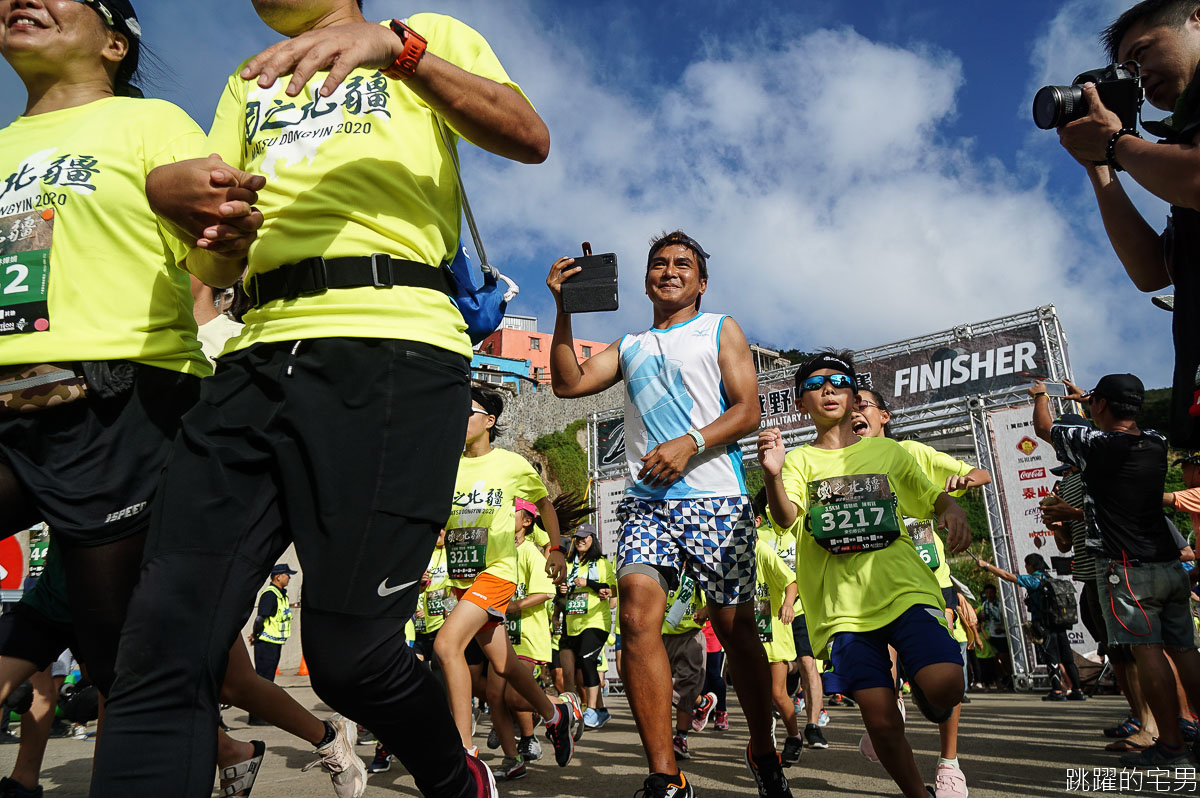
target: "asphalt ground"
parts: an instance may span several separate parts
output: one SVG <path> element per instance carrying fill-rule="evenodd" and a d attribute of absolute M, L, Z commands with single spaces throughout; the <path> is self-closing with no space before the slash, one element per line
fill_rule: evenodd
<path fill-rule="evenodd" d="M 1143 776 L 1140 784 L 1127 772 L 1123 777 L 1116 754 L 1103 751 L 1102 728 L 1122 720 L 1127 705 L 1116 696 L 1103 696 L 1081 703 L 1046 703 L 1037 695 L 973 694 L 964 709 L 960 739 L 960 759 L 973 798 L 1032 796 L 1195 794 L 1196 771 Z M 525 779 L 500 784 L 502 796 L 578 796 L 585 798 L 634 795 L 646 773 L 637 733 L 623 696 L 614 696 L 607 701 L 614 719 L 603 729 L 586 732 L 572 764 L 557 769 L 547 742 L 545 758 L 531 766 Z M 895 796 L 899 794 L 881 767 L 861 757 L 857 747 L 863 728 L 856 708 L 831 708 L 832 722 L 823 730 L 831 745 L 829 750 L 805 750 L 799 765 L 787 771 L 795 796 Z M 273 728 L 247 727 L 245 714 L 231 709 L 223 714 L 236 739 L 264 739 L 268 752 L 253 792 L 254 798 L 328 798 L 334 794 L 326 776 L 319 768 L 302 774 L 300 768 L 313 759 L 309 746 Z M 700 797 L 755 795 L 753 784 L 742 761 L 746 739 L 744 722 L 731 700 L 729 732 L 708 730 L 690 735 L 691 759 L 683 764 Z M 51 739 L 46 752 L 42 782 L 47 795 L 64 798 L 85 797 L 94 743 L 72 739 Z M 919 765 L 932 784 L 938 753 L 937 729 L 922 719 L 909 701 L 909 734 Z M 397 763 L 389 772 L 369 776 L 366 797 L 417 796 L 411 781 Z M 330 713 L 309 688 L 307 677 L 278 677 L 298 701 L 322 717 Z M 499 752 L 486 751 L 483 744 L 490 726 L 484 717 L 476 735 L 485 761 L 499 761 Z M 0 773 L 7 774 L 16 756 L 16 745 L 0 746 Z M 374 747 L 362 745 L 357 750 L 369 763 Z M 1079 789 L 1085 776 L 1091 789 Z"/>

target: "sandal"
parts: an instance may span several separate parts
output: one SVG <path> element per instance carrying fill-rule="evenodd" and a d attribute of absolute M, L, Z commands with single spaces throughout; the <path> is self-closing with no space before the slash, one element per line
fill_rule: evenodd
<path fill-rule="evenodd" d="M 254 756 L 236 765 L 221 769 L 220 778 L 222 782 L 226 782 L 218 794 L 218 798 L 249 798 L 265 754 L 265 742 L 256 740 L 250 741 L 254 748 Z"/>
<path fill-rule="evenodd" d="M 1105 737 L 1120 739 L 1135 735 L 1141 728 L 1141 724 L 1139 720 L 1133 717 L 1129 717 L 1120 724 L 1114 727 L 1104 729 L 1103 733 Z"/>
<path fill-rule="evenodd" d="M 1136 743 L 1126 739 L 1119 739 L 1105 746 L 1105 751 L 1122 752 L 1139 752 L 1147 749 L 1149 746 Z"/>

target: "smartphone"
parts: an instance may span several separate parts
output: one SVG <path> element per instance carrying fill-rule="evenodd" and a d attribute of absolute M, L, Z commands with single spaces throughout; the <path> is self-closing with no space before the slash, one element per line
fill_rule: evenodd
<path fill-rule="evenodd" d="M 1073 558 L 1069 557 L 1055 556 L 1051 556 L 1050 561 L 1055 573 L 1061 576 L 1072 576 L 1073 572 L 1072 568 Z"/>
<path fill-rule="evenodd" d="M 1046 382 L 1044 385 L 1048 396 L 1052 397 L 1065 398 L 1069 393 L 1069 388 L 1064 383 L 1058 382 Z"/>
<path fill-rule="evenodd" d="M 582 270 L 563 281 L 561 291 L 563 311 L 569 314 L 591 312 L 614 311 L 618 309 L 618 274 L 617 257 L 613 252 L 595 255 L 589 254 L 576 257 L 572 268 L 578 267 Z"/>

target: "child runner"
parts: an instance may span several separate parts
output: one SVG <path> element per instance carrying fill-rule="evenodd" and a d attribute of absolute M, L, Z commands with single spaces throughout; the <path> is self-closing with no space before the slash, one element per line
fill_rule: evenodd
<path fill-rule="evenodd" d="M 899 514 L 920 517 L 938 516 L 950 535 L 950 550 L 966 550 L 971 539 L 964 512 L 950 497 L 927 480 L 914 459 L 894 440 L 860 437 L 852 429 L 856 397 L 854 370 L 848 353 L 823 351 L 808 359 L 795 374 L 802 407 L 818 429 L 815 441 L 786 454 L 779 429 L 766 429 L 759 434 L 759 459 L 764 467 L 770 511 L 782 527 L 803 519 L 796 564 L 805 574 L 799 583 L 814 651 L 831 660 L 846 689 L 858 705 L 879 758 L 907 798 L 922 798 L 934 792 L 925 786 L 904 733 L 887 646 L 894 645 L 911 678 L 914 698 L 930 721 L 943 722 L 962 698 L 960 652 L 946 625 L 943 601 L 934 576 L 903 529 Z"/>
<path fill-rule="evenodd" d="M 797 657 L 791 631 L 794 604 L 797 593 L 796 575 L 776 553 L 771 542 L 760 537 L 756 545 L 757 577 L 754 610 L 759 634 L 771 666 L 772 696 L 776 711 L 784 723 L 788 734 L 781 753 L 781 761 L 786 768 L 799 762 L 803 746 L 797 722 L 795 707 L 787 685 L 789 666 Z"/>
<path fill-rule="evenodd" d="M 991 482 L 990 473 L 916 441 L 906 440 L 899 443 L 917 462 L 924 474 L 935 486 L 942 485 L 951 496 L 962 496 L 967 488 L 985 485 Z M 941 538 L 935 532 L 936 522 L 932 519 L 906 519 L 906 526 L 922 558 L 934 572 L 945 603 L 947 620 L 955 630 L 953 634 L 962 650 L 966 641 L 961 640 L 956 611 L 958 600 L 950 578 L 950 569 Z M 965 775 L 961 769 L 957 757 L 958 729 L 962 705 L 955 706 L 951 717 L 939 725 L 940 756 L 935 777 L 936 798 L 966 798 L 968 792 Z M 860 388 L 853 426 L 854 432 L 865 437 L 888 437 L 888 427 L 891 417 L 887 403 L 877 391 Z M 877 762 L 869 735 L 864 735 L 859 748 L 865 756 Z"/>
<path fill-rule="evenodd" d="M 705 680 L 702 695 L 698 697 L 693 715 L 692 729 L 698 732 L 704 730 L 711 715 L 716 731 L 728 731 L 727 688 L 723 673 L 725 657 L 723 648 L 712 627 L 710 622 L 706 620 L 703 629 L 706 646 Z"/>
<path fill-rule="evenodd" d="M 558 589 L 565 597 L 565 633 L 560 642 L 560 659 L 566 691 L 577 695 L 576 672 L 581 673 L 584 700 L 587 707 L 583 717 L 585 726 L 592 729 L 600 728 L 610 720 L 610 712 L 601 706 L 599 662 L 612 625 L 610 602 L 616 583 L 615 572 L 611 562 L 603 555 L 592 524 L 581 524 L 574 534 L 567 579 Z"/>
<path fill-rule="evenodd" d="M 473 386 L 464 450 L 459 467 L 451 515 L 446 525 L 446 543 L 449 578 L 457 603 L 445 620 L 433 645 L 445 677 L 453 715 L 464 747 L 474 757 L 479 751 L 472 743 L 472 681 L 465 651 L 474 638 L 495 670 L 545 719 L 547 737 L 554 746 L 557 765 L 565 767 L 573 756 L 572 724 L 580 721 L 577 698 L 569 693 L 553 702 L 536 683 L 531 672 L 518 660 L 504 626 L 507 608 L 516 591 L 518 557 L 514 538 L 516 497 L 536 504 L 555 550 L 559 546 L 557 519 L 543 483 L 530 464 L 517 454 L 492 446 L 504 400 L 496 393 Z M 557 582 L 566 575 L 563 554 L 552 550 L 544 570 Z M 501 743 L 513 744 L 511 733 Z"/>

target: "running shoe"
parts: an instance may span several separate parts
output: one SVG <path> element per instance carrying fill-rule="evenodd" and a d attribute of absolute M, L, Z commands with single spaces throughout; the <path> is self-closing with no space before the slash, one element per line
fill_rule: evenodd
<path fill-rule="evenodd" d="M 673 747 L 676 758 L 685 760 L 690 759 L 689 746 L 687 736 L 677 731 L 673 737 Z"/>
<path fill-rule="evenodd" d="M 577 712 L 577 699 L 570 693 L 563 693 L 564 702 L 558 706 L 558 721 L 554 723 L 545 723 L 546 737 L 552 744 L 556 762 L 559 767 L 564 767 L 571 761 L 574 751 L 574 739 L 572 735 L 573 723 L 582 728 L 581 713 Z"/>
<path fill-rule="evenodd" d="M 880 761 L 878 756 L 875 751 L 872 741 L 868 732 L 864 732 L 860 739 L 859 746 L 860 754 L 869 760 L 876 763 Z"/>
<path fill-rule="evenodd" d="M 221 769 L 219 775 L 219 782 L 225 782 L 217 794 L 217 798 L 233 798 L 237 796 L 249 797 L 261 767 L 265 752 L 265 743 L 257 740 L 252 740 L 253 752 L 251 758 L 230 767 Z M 8 792 L 0 792 L 0 796 L 11 798 Z M 37 795 L 41 795 L 40 785 L 37 789 Z M 21 796 L 22 792 L 14 795 Z"/>
<path fill-rule="evenodd" d="M 698 703 L 693 712 L 693 716 L 691 724 L 694 731 L 698 732 L 703 731 L 707 725 L 710 715 L 716 706 L 717 700 L 716 694 L 712 692 L 708 692 L 698 698 Z"/>
<path fill-rule="evenodd" d="M 845 696 L 839 693 L 835 693 L 825 702 L 827 706 L 838 707 L 847 706 Z"/>
<path fill-rule="evenodd" d="M 796 695 L 793 700 L 795 711 L 798 713 L 803 713 L 806 707 L 806 701 L 803 695 Z"/>
<path fill-rule="evenodd" d="M 523 759 L 519 755 L 515 757 L 504 757 L 500 764 L 493 768 L 493 775 L 498 780 L 510 781 L 520 779 L 527 775 L 526 765 Z"/>
<path fill-rule="evenodd" d="M 495 750 L 500 748 L 501 743 L 496 728 L 493 726 L 489 733 L 486 742 L 486 747 L 490 750 Z"/>
<path fill-rule="evenodd" d="M 789 737 L 785 739 L 782 751 L 780 755 L 781 764 L 785 767 L 790 767 L 798 763 L 801 757 L 804 744 L 803 740 L 799 737 Z"/>
<path fill-rule="evenodd" d="M 829 725 L 831 719 L 829 714 L 826 710 L 822 709 L 819 715 L 817 723 L 818 726 L 823 727 Z"/>
<path fill-rule="evenodd" d="M 1061 691 L 1051 691 L 1043 696 L 1041 700 L 1044 701 L 1049 701 L 1058 702 L 1067 700 L 1066 694 Z"/>
<path fill-rule="evenodd" d="M 382 745 L 377 744 L 372 762 L 368 764 L 366 769 L 368 774 L 374 774 L 388 771 L 391 767 L 392 757 Z"/>
<path fill-rule="evenodd" d="M 25 787 L 15 780 L 9 777 L 0 778 L 0 798 L 42 798 L 43 794 L 43 787 L 39 785 L 31 789 Z"/>
<path fill-rule="evenodd" d="M 565 712 L 569 714 L 572 731 L 572 737 L 574 742 L 578 742 L 583 735 L 585 727 L 582 704 L 576 693 L 566 692 L 559 695 L 563 702 L 560 706 L 560 711 Z"/>
<path fill-rule="evenodd" d="M 932 723 L 936 724 L 940 724 L 949 719 L 953 713 L 953 707 L 947 708 L 936 708 L 931 705 L 917 682 L 914 680 L 910 682 L 911 690 L 911 696 L 924 717 Z"/>
<path fill-rule="evenodd" d="M 356 724 L 357 732 L 357 740 L 356 745 L 363 745 L 374 744 L 378 742 L 376 736 L 369 730 L 364 727 L 360 724 Z"/>
<path fill-rule="evenodd" d="M 961 769 L 953 765 L 947 764 L 939 764 L 936 771 L 935 780 L 935 798 L 967 798 L 968 790 L 965 775 Z"/>
<path fill-rule="evenodd" d="M 518 742 L 517 747 L 518 754 L 527 762 L 533 762 L 541 759 L 543 755 L 542 746 L 535 736 L 522 737 Z"/>
<path fill-rule="evenodd" d="M 1167 749 L 1161 742 L 1157 741 L 1154 745 L 1142 751 L 1125 755 L 1120 758 L 1122 767 L 1139 768 L 1151 768 L 1172 770 L 1177 767 L 1185 768 L 1194 766 L 1190 749 L 1186 746 L 1173 750 Z"/>
<path fill-rule="evenodd" d="M 714 728 L 718 731 L 727 731 L 729 728 L 728 711 L 718 711 L 714 713 Z"/>
<path fill-rule="evenodd" d="M 1077 689 L 1072 691 L 1066 695 L 1066 700 L 1073 701 L 1083 701 L 1087 700 L 1087 695 L 1080 690 Z"/>
<path fill-rule="evenodd" d="M 820 729 L 819 724 L 807 724 L 805 728 L 804 735 L 805 741 L 810 748 L 819 749 L 829 749 L 829 744 Z"/>
<path fill-rule="evenodd" d="M 589 707 L 583 711 L 582 719 L 584 726 L 588 729 L 594 729 L 599 728 L 599 716 L 597 712 L 594 708 Z"/>
<path fill-rule="evenodd" d="M 474 798 L 500 798 L 494 775 L 490 769 L 476 757 L 467 755 L 466 760 L 468 769 L 475 780 L 476 786 Z"/>
<path fill-rule="evenodd" d="M 482 702 L 472 698 L 472 710 L 471 733 L 472 738 L 475 734 L 477 729 L 478 721 L 483 712 Z"/>
<path fill-rule="evenodd" d="M 1195 722 L 1180 718 L 1178 722 L 1181 734 L 1185 742 L 1191 743 L 1195 741 L 1200 733 L 1200 729 Z"/>
<path fill-rule="evenodd" d="M 1141 730 L 1141 722 L 1136 718 L 1131 716 L 1116 726 L 1104 729 L 1103 733 L 1105 737 L 1110 738 L 1122 739 L 1130 736 Z"/>
<path fill-rule="evenodd" d="M 643 787 L 634 793 L 634 798 L 694 798 L 694 792 L 690 783 L 682 773 L 672 777 L 665 774 L 651 774 L 644 782 Z"/>
<path fill-rule="evenodd" d="M 785 775 L 783 771 L 783 766 L 779 756 L 773 753 L 767 757 L 756 761 L 751 755 L 749 744 L 747 746 L 745 756 L 745 763 L 755 781 L 760 798 L 793 798 Z"/>
<path fill-rule="evenodd" d="M 602 708 L 597 711 L 598 723 L 594 728 L 601 728 L 607 724 L 611 719 L 611 713 L 606 708 Z"/>
<path fill-rule="evenodd" d="M 351 740 L 357 736 L 356 724 L 348 718 L 336 714 L 329 719 L 336 731 L 335 739 L 314 751 L 320 758 L 304 766 L 301 770 L 305 772 L 318 766 L 330 776 L 337 798 L 360 798 L 365 790 L 366 782 L 366 769 L 364 763 L 354 752 Z"/>

